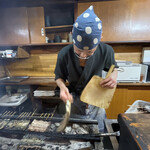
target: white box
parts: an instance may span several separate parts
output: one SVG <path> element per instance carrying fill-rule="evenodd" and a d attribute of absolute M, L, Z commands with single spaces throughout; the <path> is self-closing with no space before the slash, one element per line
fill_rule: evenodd
<path fill-rule="evenodd" d="M 131 65 L 119 66 L 118 73 L 117 81 L 120 82 L 138 82 L 140 81 L 141 71 L 141 65 L 139 64 L 133 64 Z"/>
<path fill-rule="evenodd" d="M 150 47 L 145 47 L 144 49 L 143 47 L 142 58 L 142 63 L 147 64 L 149 64 L 150 62 Z"/>
<path fill-rule="evenodd" d="M 117 83 L 118 82 L 146 82 L 147 78 L 148 66 L 146 65 L 140 64 L 136 64 L 123 62 L 119 62 L 119 64 L 117 61 L 117 65 L 119 66 L 118 71 Z M 107 74 L 108 73 L 103 70 L 102 73 L 102 78 L 105 78 Z"/>

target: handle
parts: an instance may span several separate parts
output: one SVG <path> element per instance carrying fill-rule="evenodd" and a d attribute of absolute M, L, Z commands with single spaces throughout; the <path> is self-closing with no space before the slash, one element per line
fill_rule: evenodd
<path fill-rule="evenodd" d="M 70 116 L 71 104 L 71 103 L 68 99 L 66 102 L 66 112 L 70 113 L 69 114 Z"/>
<path fill-rule="evenodd" d="M 41 28 L 41 36 L 44 36 L 44 28 Z"/>
<path fill-rule="evenodd" d="M 111 65 L 111 66 L 105 78 L 108 78 L 112 72 L 115 66 L 116 65 Z"/>
<path fill-rule="evenodd" d="M 115 136 L 120 136 L 120 131 L 116 131 L 118 132 L 114 132 L 102 133 L 94 134 L 91 136 L 98 137 L 102 137 Z"/>

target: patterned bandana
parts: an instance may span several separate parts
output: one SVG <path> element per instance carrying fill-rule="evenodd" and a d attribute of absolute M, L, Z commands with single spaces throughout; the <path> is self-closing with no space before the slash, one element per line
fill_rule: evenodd
<path fill-rule="evenodd" d="M 88 9 L 79 16 L 73 26 L 72 37 L 73 35 L 73 42 L 79 49 L 86 50 L 90 50 L 96 47 L 99 43 L 101 38 L 102 30 L 102 21 L 98 18 L 94 12 L 93 7 L 94 6 L 90 6 Z"/>

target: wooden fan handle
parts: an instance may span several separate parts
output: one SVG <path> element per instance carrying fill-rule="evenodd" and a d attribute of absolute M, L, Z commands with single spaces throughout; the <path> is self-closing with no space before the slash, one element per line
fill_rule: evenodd
<path fill-rule="evenodd" d="M 108 78 L 112 72 L 115 66 L 116 65 L 111 65 L 111 66 L 105 78 Z"/>

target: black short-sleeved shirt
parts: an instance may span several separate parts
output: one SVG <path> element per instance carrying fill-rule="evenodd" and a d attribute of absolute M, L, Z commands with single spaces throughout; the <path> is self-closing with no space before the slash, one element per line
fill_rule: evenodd
<path fill-rule="evenodd" d="M 69 45 L 65 47 L 60 51 L 58 55 L 57 62 L 55 70 L 55 79 L 61 78 L 64 79 L 65 82 L 67 79 L 70 84 L 69 89 L 70 87 L 71 91 L 78 91 L 80 94 L 84 88 L 89 81 L 92 77 L 93 75 L 97 75 L 102 76 L 102 70 L 108 71 L 111 65 L 113 64 L 117 67 L 114 57 L 114 51 L 112 47 L 106 44 L 100 42 L 100 43 L 97 48 L 93 55 L 87 60 L 84 69 L 80 66 L 79 58 L 74 54 L 74 50 L 73 45 Z"/>

